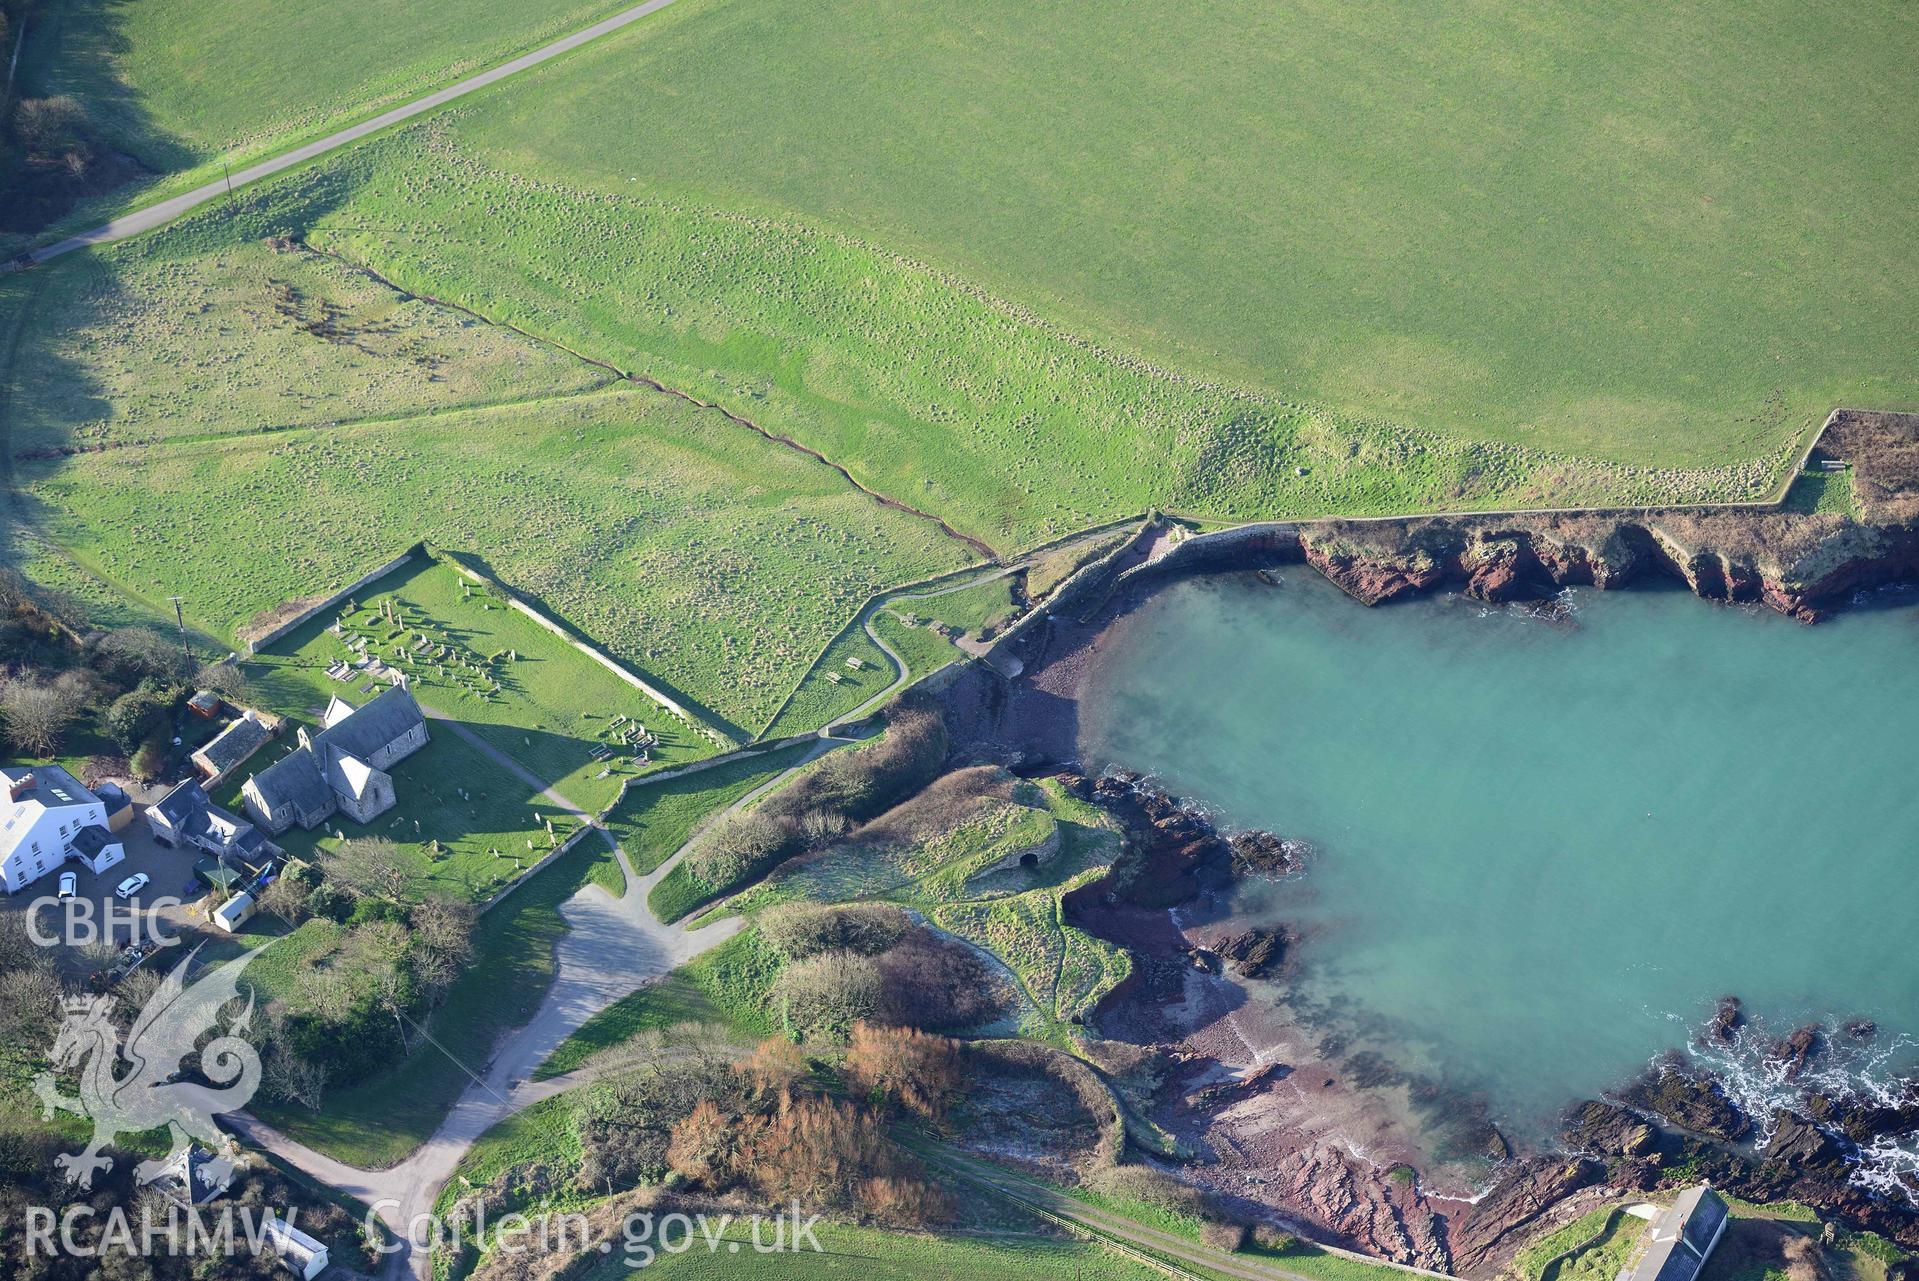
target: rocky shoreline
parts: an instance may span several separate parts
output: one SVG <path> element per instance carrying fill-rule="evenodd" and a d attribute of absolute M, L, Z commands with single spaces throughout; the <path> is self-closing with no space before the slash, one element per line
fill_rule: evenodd
<path fill-rule="evenodd" d="M 1607 1098 L 1581 1101 L 1567 1110 L 1556 1150 L 1516 1154 L 1477 1101 L 1400 1069 L 1373 1051 L 1353 1052 L 1302 1027 L 1270 1044 L 1249 1041 L 1237 1022 L 1246 994 L 1235 979 L 1282 979 L 1294 941 L 1284 929 L 1262 928 L 1207 935 L 1185 923 L 1183 909 L 1215 898 L 1247 876 L 1288 876 L 1303 870 L 1310 851 L 1267 832 L 1221 833 L 1201 811 L 1130 773 L 1095 777 L 1065 776 L 1070 790 L 1112 814 L 1127 834 L 1129 853 L 1112 875 L 1068 904 L 1074 924 L 1131 948 L 1139 962 L 1132 980 L 1103 1003 L 1091 1022 L 1107 1038 L 1157 1046 L 1179 1065 L 1152 1102 L 1154 1119 L 1198 1154 L 1189 1177 L 1254 1215 L 1278 1214 L 1307 1234 L 1394 1261 L 1467 1276 L 1493 1274 L 1523 1243 L 1598 1203 L 1700 1180 L 1746 1200 L 1800 1202 L 1854 1230 L 1868 1230 L 1919 1250 L 1919 1180 L 1901 1197 L 1861 1186 L 1852 1177 L 1864 1146 L 1919 1138 L 1919 1078 L 1867 1092 L 1820 1068 L 1849 1045 L 1870 1045 L 1879 1030 L 1861 1021 L 1836 1030 L 1807 1025 L 1777 1038 L 1746 1024 L 1737 998 L 1726 997 L 1696 1037 L 1699 1048 L 1745 1049 L 1756 1073 L 1796 1088 L 1789 1102 L 1775 1090 L 1760 1116 L 1725 1075 L 1677 1049 Z M 1432 1118 L 1441 1117 L 1446 1144 L 1484 1161 L 1481 1187 L 1449 1191 L 1431 1178 Z M 1421 1133 L 1388 1103 L 1400 1096 L 1419 1111 Z"/>
<path fill-rule="evenodd" d="M 1759 603 L 1810 623 L 1843 608 L 1861 592 L 1919 579 L 1919 414 L 1847 411 L 1835 415 L 1811 457 L 1833 482 L 1850 483 L 1853 512 L 1744 509 L 1607 512 L 1251 525 L 1183 539 L 1133 575 L 1307 564 L 1364 604 L 1374 605 L 1447 587 L 1495 604 L 1544 598 L 1569 585 L 1612 590 L 1656 580 L 1676 582 L 1706 600 Z"/>
<path fill-rule="evenodd" d="M 1571 1107 L 1556 1150 L 1514 1155 L 1476 1100 L 1456 1098 L 1371 1054 L 1319 1042 L 1304 1028 L 1244 1033 L 1245 980 L 1281 980 L 1297 941 L 1280 929 L 1220 935 L 1185 919 L 1181 908 L 1217 898 L 1243 875 L 1290 876 L 1311 857 L 1304 847 L 1267 833 L 1221 834 L 1203 812 L 1128 774 L 1069 781 L 1127 831 L 1129 852 L 1110 877 L 1068 899 L 1074 923 L 1131 949 L 1135 973 L 1093 1015 L 1100 1036 L 1163 1048 L 1178 1065 L 1150 1104 L 1155 1121 L 1199 1155 L 1186 1172 L 1226 1200 L 1363 1253 L 1457 1275 L 1492 1275 L 1527 1241 L 1606 1200 L 1641 1194 L 1671 1179 L 1702 1180 L 1749 1200 L 1800 1200 L 1843 1224 L 1919 1248 L 1919 1171 L 1901 1193 L 1853 1181 L 1861 1151 L 1919 1136 L 1919 1085 L 1853 1089 L 1817 1067 L 1841 1045 L 1870 1043 L 1870 1028 L 1802 1029 L 1760 1044 L 1730 997 L 1703 1027 L 1694 1050 L 1741 1051 L 1771 1084 L 1759 1101 L 1701 1053 L 1674 1053 L 1610 1096 Z M 1605 590 L 1667 578 L 1712 601 L 1755 602 L 1812 623 L 1874 589 L 1919 582 L 1919 414 L 1836 414 L 1813 457 L 1850 480 L 1856 512 L 1731 511 L 1452 518 L 1248 526 L 1204 535 L 1150 520 L 1133 542 L 1012 634 L 945 693 L 949 724 L 963 753 L 1032 770 L 1078 769 L 1078 702 L 1117 620 L 1171 577 L 1307 564 L 1368 606 L 1448 587 L 1493 604 L 1544 599 L 1572 584 Z M 1448 1140 L 1490 1164 L 1481 1186 L 1468 1189 L 1431 1168 L 1410 1113 L 1445 1116 Z"/>

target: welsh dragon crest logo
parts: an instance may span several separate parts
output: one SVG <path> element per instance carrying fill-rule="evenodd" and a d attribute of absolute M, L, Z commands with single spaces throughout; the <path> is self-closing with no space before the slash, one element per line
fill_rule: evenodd
<path fill-rule="evenodd" d="M 239 997 L 238 978 L 254 953 L 227 962 L 188 987 L 185 980 L 200 950 L 197 946 L 167 977 L 139 1013 L 123 1045 L 109 1017 L 114 1001 L 111 995 L 70 1001 L 51 1055 L 54 1073 L 79 1068 L 79 1097 L 60 1095 L 53 1072 L 43 1073 L 33 1083 L 47 1120 L 59 1109 L 89 1118 L 95 1126 L 90 1144 L 80 1153 L 59 1155 L 55 1161 L 70 1183 L 87 1190 L 96 1173 L 111 1169 L 113 1159 L 101 1153 L 119 1135 L 169 1127 L 172 1146 L 166 1158 L 141 1163 L 134 1172 L 141 1184 L 155 1179 L 196 1140 L 215 1153 L 232 1153 L 232 1143 L 213 1123 L 214 1115 L 243 1109 L 258 1089 L 262 1070 L 259 1052 L 241 1036 L 249 1029 L 254 1006 L 251 989 L 244 1006 L 221 1033 L 201 1047 L 200 1040 L 220 1023 L 223 1010 Z M 196 1050 L 200 1074 L 215 1085 L 175 1079 Z M 219 1184 L 231 1176 L 232 1163 L 223 1155 L 209 1163 L 208 1171 Z"/>

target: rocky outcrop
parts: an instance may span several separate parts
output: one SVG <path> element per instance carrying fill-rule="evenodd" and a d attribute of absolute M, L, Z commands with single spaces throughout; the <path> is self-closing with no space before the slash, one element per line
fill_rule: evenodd
<path fill-rule="evenodd" d="M 1769 1063 L 1779 1068 L 1787 1081 L 1797 1081 L 1815 1060 L 1824 1046 L 1824 1030 L 1815 1024 L 1797 1029 L 1774 1044 L 1767 1057 Z"/>
<path fill-rule="evenodd" d="M 1171 907 L 1188 901 L 1204 891 L 1226 888 L 1241 873 L 1280 874 L 1298 868 L 1306 847 L 1261 831 L 1243 832 L 1227 840 L 1203 811 L 1156 787 L 1131 771 L 1117 771 L 1095 778 L 1064 774 L 1061 781 L 1078 797 L 1098 805 L 1118 820 L 1126 835 L 1127 855 L 1102 885 L 1109 900 L 1139 907 Z"/>
<path fill-rule="evenodd" d="M 1288 951 L 1288 938 L 1283 928 L 1262 926 L 1222 939 L 1217 948 L 1218 953 L 1229 962 L 1234 973 L 1246 978 L 1267 979 L 1277 976 L 1284 964 Z"/>
<path fill-rule="evenodd" d="M 1387 552 L 1377 552 L 1330 537 L 1301 537 L 1305 562 L 1360 602 L 1373 605 L 1429 590 L 1447 580 L 1449 565 L 1417 545 L 1404 545 Z"/>
<path fill-rule="evenodd" d="M 1399 1182 L 1383 1178 L 1364 1162 L 1330 1144 L 1309 1144 L 1287 1153 L 1261 1173 L 1260 1201 L 1286 1206 L 1288 1213 L 1311 1223 L 1318 1235 L 1374 1256 L 1439 1271 L 1449 1271 L 1453 1263 L 1445 1220 L 1422 1201 L 1411 1181 Z"/>
<path fill-rule="evenodd" d="M 1661 1118 L 1678 1129 L 1725 1142 L 1738 1142 L 1751 1132 L 1752 1123 L 1727 1096 L 1718 1082 L 1710 1075 L 1693 1068 L 1676 1058 L 1668 1059 L 1620 1094 L 1630 1108 Z"/>
<path fill-rule="evenodd" d="M 1738 997 L 1729 995 L 1719 1000 L 1714 1016 L 1707 1026 L 1705 1034 L 1709 1040 L 1721 1045 L 1729 1045 L 1734 1042 L 1744 1021 L 1742 1004 Z"/>
<path fill-rule="evenodd" d="M 1601 1182 L 1606 1170 L 1599 1162 L 1582 1157 L 1533 1159 L 1515 1164 L 1451 1231 L 1451 1251 L 1455 1268 L 1462 1274 L 1471 1274 L 1489 1257 L 1506 1246 L 1514 1236 L 1526 1232 L 1544 1213 L 1573 1193 Z"/>
<path fill-rule="evenodd" d="M 1266 527 L 1264 539 L 1247 541 L 1247 566 L 1294 558 L 1288 540 L 1297 542 L 1297 556 L 1365 605 L 1374 605 L 1450 585 L 1492 604 L 1541 598 L 1572 585 L 1614 589 L 1657 575 L 1677 579 L 1703 599 L 1759 603 L 1805 621 L 1815 621 L 1863 590 L 1919 579 L 1919 414 L 1844 413 L 1836 415 L 1820 443 L 1819 458 L 1845 468 L 1858 500 L 1856 516 L 1761 507 L 1498 517 L 1450 517 L 1379 521 L 1334 521 Z"/>
<path fill-rule="evenodd" d="M 1919 1182 L 1902 1194 L 1882 1184 L 1874 1191 L 1854 1180 L 1866 1150 L 1885 1140 L 1908 1146 L 1919 1134 L 1919 1080 L 1835 1093 L 1807 1091 L 1787 1106 L 1772 1106 L 1764 1116 L 1747 1117 L 1712 1074 L 1673 1055 L 1612 1101 L 1587 1101 L 1567 1112 L 1560 1133 L 1568 1148 L 1607 1163 L 1607 1183 L 1621 1190 L 1648 1189 L 1671 1180 L 1670 1170 L 1683 1169 L 1685 1179 L 1705 1179 L 1724 1192 L 1757 1201 L 1796 1200 L 1852 1229 L 1875 1231 L 1913 1250 L 1919 1244 Z M 1718 1048 L 1737 1044 L 1762 1057 L 1777 1079 L 1791 1080 L 1829 1049 L 1821 1029 L 1810 1025 L 1770 1044 L 1741 1037 L 1738 1001 L 1727 997 L 1698 1037 L 1699 1044 Z"/>
<path fill-rule="evenodd" d="M 1581 1103 L 1568 1113 L 1563 1129 L 1564 1137 L 1574 1149 L 1604 1159 L 1619 1157 L 1645 1157 L 1657 1149 L 1660 1133 L 1636 1113 L 1616 1104 L 1596 1100 Z"/>
<path fill-rule="evenodd" d="M 1301 870 L 1310 855 L 1310 847 L 1303 841 L 1281 838 L 1264 830 L 1250 830 L 1235 834 L 1228 839 L 1234 874 L 1241 876 L 1285 877 Z"/>

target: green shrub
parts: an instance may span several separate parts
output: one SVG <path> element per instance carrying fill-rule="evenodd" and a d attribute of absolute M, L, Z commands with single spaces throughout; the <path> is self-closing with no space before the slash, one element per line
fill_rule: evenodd
<path fill-rule="evenodd" d="M 115 700 L 107 712 L 105 726 L 107 733 L 124 750 L 132 752 L 158 733 L 171 711 L 179 692 L 149 678 Z"/>
<path fill-rule="evenodd" d="M 1261 1249 L 1275 1253 L 1284 1253 L 1293 1249 L 1298 1243 L 1297 1236 L 1269 1224 L 1260 1224 L 1253 1227 L 1252 1238 L 1254 1245 Z"/>
<path fill-rule="evenodd" d="M 793 903 L 772 908 L 759 919 L 762 935 L 791 960 L 798 961 L 824 952 L 842 950 L 873 957 L 894 946 L 905 934 L 912 923 L 905 911 L 894 905 L 877 903 L 837 905 Z"/>
<path fill-rule="evenodd" d="M 877 964 L 870 958 L 844 951 L 831 951 L 807 958 L 784 968 L 774 986 L 775 1005 L 783 1014 L 790 1032 L 802 1037 L 844 1037 L 856 1022 L 873 1019 L 880 1011 L 884 997 L 884 979 Z"/>
<path fill-rule="evenodd" d="M 726 816 L 697 836 L 683 859 L 689 876 L 719 891 L 755 879 L 800 849 L 801 835 L 796 823 L 773 814 L 757 812 Z"/>

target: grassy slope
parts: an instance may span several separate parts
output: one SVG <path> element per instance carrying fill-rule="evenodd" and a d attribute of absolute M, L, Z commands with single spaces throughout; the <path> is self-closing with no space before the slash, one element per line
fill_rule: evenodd
<path fill-rule="evenodd" d="M 899 678 L 895 667 L 855 619 L 826 648 L 764 731 L 770 738 L 811 731 L 853 711 L 889 688 Z M 848 659 L 858 660 L 859 668 L 847 667 Z"/>
<path fill-rule="evenodd" d="M 701 822 L 800 762 L 811 749 L 811 744 L 799 744 L 768 754 L 736 759 L 699 772 L 631 788 L 606 818 L 606 825 L 625 852 L 636 874 L 643 876 L 654 870 L 684 844 Z"/>
<path fill-rule="evenodd" d="M 857 603 L 883 585 L 963 563 L 966 550 L 925 523 L 876 506 L 816 463 L 673 399 L 635 389 L 381 426 L 287 433 L 97 454 L 18 468 L 26 514 L 101 580 L 153 608 L 174 591 L 186 596 L 193 620 L 226 637 L 260 610 L 353 578 L 418 538 L 479 552 L 499 574 L 624 659 L 737 725 L 762 722 Z"/>
<path fill-rule="evenodd" d="M 860 0 L 794 9 L 768 0 L 697 0 L 480 105 L 460 137 L 490 159 L 534 177 L 623 194 L 661 190 L 703 203 L 797 215 L 921 257 L 1128 349 L 1353 414 L 1661 466 L 1694 466 L 1761 454 L 1840 402 L 1911 402 L 1917 397 L 1904 304 L 1918 282 L 1916 130 L 1901 71 L 1919 56 L 1919 24 L 1894 0 L 1854 7 L 1845 25 L 1803 0 L 1682 7 L 1569 0 L 1534 7 L 1426 2 L 1375 9 L 1322 0 L 1164 7 Z"/>

